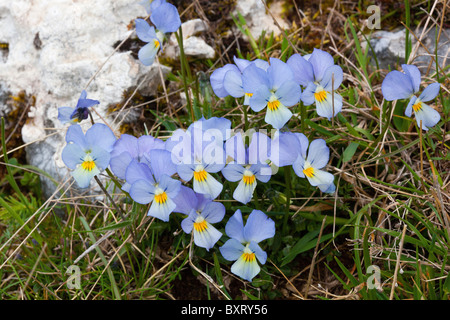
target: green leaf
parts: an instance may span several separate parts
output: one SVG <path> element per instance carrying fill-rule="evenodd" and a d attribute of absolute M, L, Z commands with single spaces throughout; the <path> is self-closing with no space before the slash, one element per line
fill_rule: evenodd
<path fill-rule="evenodd" d="M 343 162 L 347 162 L 351 160 L 355 153 L 359 145 L 359 143 L 355 142 L 351 142 L 344 151 L 343 154 L 343 159 L 342 157 Z"/>

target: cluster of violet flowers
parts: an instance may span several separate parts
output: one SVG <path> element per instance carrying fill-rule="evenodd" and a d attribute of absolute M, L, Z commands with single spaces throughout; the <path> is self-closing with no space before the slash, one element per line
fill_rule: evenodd
<path fill-rule="evenodd" d="M 137 203 L 149 206 L 147 215 L 168 222 L 172 213 L 183 214 L 181 229 L 188 234 L 192 234 L 195 245 L 210 250 L 224 236 L 214 225 L 225 219 L 226 211 L 219 198 L 223 190 L 222 178 L 238 184 L 233 191 L 233 199 L 245 206 L 252 200 L 258 183 L 268 183 L 279 167 L 291 167 L 298 177 L 307 179 L 310 184 L 325 193 L 335 193 L 334 175 L 324 170 L 330 159 L 330 151 L 324 139 L 309 140 L 305 134 L 289 131 L 286 125 L 293 115 L 290 108 L 302 102 L 305 106 L 315 104 L 317 114 L 329 120 L 342 111 L 343 99 L 336 91 L 343 81 L 342 68 L 334 63 L 333 56 L 316 48 L 310 55 L 294 54 L 285 62 L 273 57 L 266 61 L 259 59 L 251 61 L 234 57 L 234 62 L 217 69 L 211 74 L 210 81 L 215 94 L 220 98 L 230 96 L 243 99 L 242 103 L 256 112 L 266 109 L 265 121 L 273 127 L 270 136 L 264 131 L 236 132 L 231 128 L 231 121 L 220 117 L 202 118 L 194 122 L 186 129 L 176 129 L 166 141 L 150 135 L 134 136 L 123 133 L 118 139 L 108 125 L 95 123 L 84 133 L 79 123 L 90 116 L 90 107 L 100 104 L 97 100 L 87 99 L 86 91 L 81 92 L 76 108 L 60 107 L 58 117 L 62 123 L 69 123 L 65 139 L 66 145 L 62 152 L 62 158 L 80 188 L 89 188 L 92 179 L 108 168 L 121 183 L 121 189 Z M 224 228 L 228 239 L 219 249 L 225 260 L 234 261 L 230 271 L 250 282 L 260 271 L 260 264 L 265 264 L 268 256 L 259 244 L 275 235 L 275 222 L 260 210 L 252 210 L 245 222 L 241 210 L 237 210 L 228 220 Z M 410 99 L 405 115 L 411 116 L 413 110 L 424 131 L 437 123 L 441 117 L 436 111 L 424 103 L 433 99 L 439 91 L 439 83 L 428 86 L 419 97 L 415 96 L 420 86 L 420 74 L 414 65 L 402 65 L 404 72 L 391 71 L 381 85 L 385 100 Z M 144 65 L 152 64 L 166 34 L 177 30 L 181 23 L 176 7 L 163 0 L 144 3 L 154 27 L 142 19 L 136 19 L 136 32 L 138 37 L 147 43 L 139 52 L 139 58 Z"/>

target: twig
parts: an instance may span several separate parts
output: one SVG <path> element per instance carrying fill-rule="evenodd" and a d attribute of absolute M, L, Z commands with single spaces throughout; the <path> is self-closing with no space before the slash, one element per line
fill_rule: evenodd
<path fill-rule="evenodd" d="M 311 264 L 311 266 L 308 277 L 305 290 L 306 290 L 305 295 L 305 299 L 309 298 L 308 297 L 308 293 L 312 277 L 313 271 L 314 271 L 315 261 L 318 253 L 318 249 L 321 238 L 325 223 L 326 220 L 326 216 L 325 216 L 322 222 L 321 228 L 319 233 L 315 249 Z"/>
<path fill-rule="evenodd" d="M 395 289 L 397 282 L 398 271 L 400 266 L 400 260 L 403 248 L 404 240 L 407 226 L 405 223 L 403 230 L 400 242 L 399 251 L 397 257 L 394 275 L 393 281 L 391 289 L 390 296 L 389 300 L 393 300 Z"/>

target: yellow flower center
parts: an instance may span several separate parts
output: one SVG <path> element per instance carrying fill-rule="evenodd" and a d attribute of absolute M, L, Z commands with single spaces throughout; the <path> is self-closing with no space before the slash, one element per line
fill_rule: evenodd
<path fill-rule="evenodd" d="M 167 194 L 163 191 L 162 193 L 156 194 L 155 195 L 154 200 L 159 204 L 164 204 L 167 200 L 168 199 Z"/>
<path fill-rule="evenodd" d="M 415 103 L 412 107 L 415 113 L 416 112 L 417 112 L 421 110 L 422 108 L 422 104 L 419 100 L 419 102 Z"/>
<path fill-rule="evenodd" d="M 249 185 L 253 184 L 255 182 L 255 178 L 256 179 L 254 174 L 250 173 L 245 173 L 243 177 L 243 180 L 244 184 Z"/>
<path fill-rule="evenodd" d="M 250 97 L 254 96 L 253 95 L 253 93 L 245 93 L 245 96 Z"/>
<path fill-rule="evenodd" d="M 275 101 L 269 101 L 268 103 L 268 107 L 270 111 L 275 111 L 279 108 L 280 104 L 281 103 L 277 100 L 273 100 Z"/>
<path fill-rule="evenodd" d="M 310 178 L 314 176 L 314 169 L 311 167 L 307 167 L 309 168 L 305 168 L 303 171 L 303 172 L 306 176 Z"/>
<path fill-rule="evenodd" d="M 206 180 L 207 176 L 207 172 L 203 169 L 194 171 L 193 175 L 194 173 L 194 179 L 200 182 L 202 182 Z"/>
<path fill-rule="evenodd" d="M 81 165 L 82 168 L 87 171 L 92 171 L 95 167 L 95 162 L 92 160 L 86 160 L 82 162 Z"/>
<path fill-rule="evenodd" d="M 249 252 L 244 252 L 242 255 L 242 257 L 245 263 L 246 262 L 251 262 L 255 261 L 255 254 L 253 252 L 247 253 Z"/>
<path fill-rule="evenodd" d="M 314 96 L 316 100 L 317 101 L 321 103 L 322 102 L 326 99 L 327 95 L 327 92 L 325 90 L 321 90 L 319 91 L 314 93 Z"/>
<path fill-rule="evenodd" d="M 153 40 L 153 41 L 156 48 L 159 48 L 160 46 L 160 42 L 156 39 Z"/>
<path fill-rule="evenodd" d="M 194 225 L 194 229 L 198 232 L 202 232 L 206 230 L 207 228 L 207 224 L 206 220 L 202 219 L 200 221 L 196 222 L 194 222 L 193 227 Z"/>

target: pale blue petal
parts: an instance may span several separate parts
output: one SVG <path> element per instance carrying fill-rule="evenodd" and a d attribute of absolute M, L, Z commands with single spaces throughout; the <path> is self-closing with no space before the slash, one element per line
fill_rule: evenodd
<path fill-rule="evenodd" d="M 227 240 L 224 245 L 219 248 L 220 251 L 222 255 L 226 260 L 230 261 L 234 261 L 238 259 L 242 254 L 245 247 L 241 244 L 241 242 L 236 239 L 232 238 L 232 239 Z"/>
<path fill-rule="evenodd" d="M 251 140 L 248 149 L 248 164 L 255 164 L 264 162 L 270 158 L 271 148 L 272 143 L 270 138 L 265 134 L 261 132 L 256 132 L 251 136 Z"/>
<path fill-rule="evenodd" d="M 233 56 L 233 60 L 235 64 L 238 68 L 240 72 L 241 72 L 252 63 L 251 61 L 244 59 L 238 58 L 235 56 Z"/>
<path fill-rule="evenodd" d="M 336 185 L 335 187 L 334 183 L 332 183 L 328 185 L 318 185 L 318 187 L 322 192 L 331 194 L 335 192 L 336 190 Z"/>
<path fill-rule="evenodd" d="M 334 179 L 334 176 L 330 173 L 326 172 L 322 170 L 314 170 L 314 174 L 313 177 L 307 177 L 308 180 L 312 186 L 326 185 L 328 186 L 333 183 Z"/>
<path fill-rule="evenodd" d="M 283 83 L 275 93 L 275 95 L 282 104 L 288 107 L 295 105 L 300 101 L 301 93 L 301 89 L 299 85 L 293 81 L 289 80 Z"/>
<path fill-rule="evenodd" d="M 79 165 L 72 173 L 73 178 L 75 179 L 77 183 L 80 188 L 85 188 L 89 187 L 90 183 L 90 182 L 94 176 L 98 175 L 100 172 L 97 167 L 95 167 L 91 170 L 89 171 L 85 170 L 80 166 Z"/>
<path fill-rule="evenodd" d="M 199 181 L 195 179 L 194 178 L 193 187 L 194 191 L 200 193 L 209 195 L 212 199 L 214 199 L 218 197 L 218 196 L 221 192 L 223 188 L 223 185 L 214 178 L 211 174 L 207 173 L 206 174 L 206 179 L 203 181 Z"/>
<path fill-rule="evenodd" d="M 307 160 L 314 169 L 320 169 L 326 166 L 329 160 L 329 149 L 326 145 L 326 144 L 325 140 L 321 139 L 317 139 L 313 141 L 312 141 L 309 147 Z"/>
<path fill-rule="evenodd" d="M 93 159 L 93 160 L 100 171 L 102 171 L 108 167 L 109 166 L 110 158 L 110 153 L 104 149 L 100 147 L 94 145 L 91 149 L 90 155 Z"/>
<path fill-rule="evenodd" d="M 319 116 L 325 117 L 329 120 L 333 117 L 337 115 L 342 109 L 343 104 L 342 100 L 342 96 L 336 93 L 332 94 L 328 92 L 327 91 L 326 98 L 322 102 L 316 101 L 316 111 Z M 332 98 L 334 95 L 334 105 L 333 107 Z M 334 109 L 334 114 L 333 112 Z"/>
<path fill-rule="evenodd" d="M 206 222 L 207 227 L 204 231 L 200 232 L 194 229 L 193 233 L 194 235 L 194 242 L 196 246 L 205 248 L 208 251 L 213 247 L 218 240 L 222 237 L 222 233 L 220 232 L 208 222 Z"/>
<path fill-rule="evenodd" d="M 128 165 L 125 172 L 125 178 L 128 183 L 131 184 L 139 180 L 145 180 L 150 184 L 154 184 L 155 182 L 152 175 L 150 168 L 147 165 L 143 163 L 139 163 L 136 159 L 132 159 Z"/>
<path fill-rule="evenodd" d="M 270 80 L 270 86 L 269 86 L 272 90 L 276 91 L 287 81 L 291 81 L 295 83 L 293 73 L 290 67 L 284 62 L 279 59 L 271 57 L 270 60 L 270 66 L 267 70 L 268 75 Z"/>
<path fill-rule="evenodd" d="M 282 104 L 280 104 L 278 108 L 275 110 L 270 110 L 268 107 L 266 111 L 265 122 L 272 125 L 275 129 L 280 129 L 289 121 L 292 116 L 292 112 L 286 107 Z"/>
<path fill-rule="evenodd" d="M 292 165 L 293 171 L 294 169 L 295 174 L 301 178 L 305 178 L 305 174 L 303 172 L 305 163 L 305 159 L 300 155 L 299 155 Z"/>
<path fill-rule="evenodd" d="M 225 74 L 229 71 L 240 73 L 239 69 L 234 65 L 232 64 L 226 64 L 226 65 L 222 67 L 217 69 L 211 74 L 210 79 L 211 86 L 214 92 L 219 98 L 223 98 L 229 95 L 230 95 L 224 86 L 224 80 Z"/>
<path fill-rule="evenodd" d="M 292 70 L 294 75 L 294 80 L 300 85 L 306 87 L 310 83 L 314 82 L 314 73 L 313 68 L 310 62 L 305 59 L 298 53 L 292 55 L 286 62 Z"/>
<path fill-rule="evenodd" d="M 330 92 L 339 88 L 343 80 L 343 71 L 341 67 L 336 65 L 333 65 L 325 70 L 323 78 L 321 82 L 320 83 L 321 85 L 325 90 Z M 334 77 L 334 82 L 333 80 Z"/>
<path fill-rule="evenodd" d="M 167 198 L 166 202 L 162 204 L 158 203 L 155 201 L 153 201 L 148 212 L 148 216 L 156 217 L 157 218 L 165 222 L 169 221 L 170 214 L 172 213 L 176 206 L 174 202 L 169 198 Z"/>
<path fill-rule="evenodd" d="M 440 89 L 440 83 L 433 83 L 429 85 L 424 89 L 424 91 L 419 95 L 419 99 L 424 102 L 427 102 L 434 99 L 438 94 Z"/>
<path fill-rule="evenodd" d="M 217 202 L 211 201 L 206 204 L 201 213 L 201 214 L 207 222 L 212 223 L 217 223 L 223 220 L 224 217 L 226 212 L 225 207 L 221 202 Z"/>
<path fill-rule="evenodd" d="M 312 104 L 315 102 L 315 98 L 314 94 L 316 90 L 317 86 L 317 85 L 312 82 L 310 82 L 304 90 L 302 94 L 301 95 L 301 99 L 303 102 L 305 106 L 307 106 Z"/>
<path fill-rule="evenodd" d="M 418 68 L 414 65 L 402 64 L 402 68 L 406 75 L 409 76 L 411 82 L 413 87 L 413 93 L 417 93 L 419 90 L 421 82 L 421 74 Z"/>
<path fill-rule="evenodd" d="M 145 42 L 148 42 L 153 41 L 154 38 L 156 38 L 156 33 L 154 27 L 150 26 L 144 19 L 135 19 L 136 33 L 139 39 Z"/>
<path fill-rule="evenodd" d="M 97 100 L 89 99 L 79 99 L 76 107 L 78 110 L 78 108 L 82 109 L 83 108 L 87 108 L 97 105 L 101 103 Z"/>
<path fill-rule="evenodd" d="M 184 163 L 177 165 L 177 172 L 181 179 L 185 181 L 190 181 L 193 177 L 193 173 L 195 169 L 195 165 L 189 164 L 182 164 Z"/>
<path fill-rule="evenodd" d="M 122 134 L 119 139 L 116 140 L 114 144 L 113 148 L 111 152 L 111 157 L 115 157 L 123 153 L 123 152 L 127 152 L 132 158 L 137 158 L 138 156 L 138 142 L 137 144 L 138 139 L 135 137 L 131 135 L 127 134 Z"/>
<path fill-rule="evenodd" d="M 181 22 L 179 14 L 176 7 L 169 3 L 163 3 L 154 9 L 152 7 L 152 13 L 150 19 L 157 29 L 163 33 L 169 33 L 177 31 L 180 26 L 181 26 Z"/>
<path fill-rule="evenodd" d="M 228 221 L 225 227 L 225 231 L 226 233 L 229 237 L 234 239 L 241 243 L 243 243 L 247 240 L 244 238 L 244 225 L 241 211 L 239 208 Z"/>
<path fill-rule="evenodd" d="M 155 187 L 151 184 L 145 180 L 139 180 L 134 182 L 131 186 L 129 193 L 132 199 L 138 203 L 143 204 L 147 204 L 153 201 L 155 193 Z"/>
<path fill-rule="evenodd" d="M 243 97 L 244 93 L 242 82 L 242 76 L 240 72 L 234 70 L 230 70 L 225 74 L 224 79 L 224 88 L 228 93 L 230 95 L 233 97 L 238 98 Z"/>
<path fill-rule="evenodd" d="M 194 223 L 197 216 L 197 214 L 195 210 L 191 209 L 191 210 L 188 214 L 188 215 L 189 216 L 182 220 L 181 225 L 182 228 L 185 233 L 189 234 L 192 232 Z M 177 207 L 176 207 L 173 212 L 179 212 Z M 175 200 L 174 198 L 174 202 L 176 202 Z"/>
<path fill-rule="evenodd" d="M 75 110 L 74 108 L 68 107 L 61 107 L 59 108 L 58 109 L 58 120 L 64 124 L 65 123 L 72 123 L 71 115 L 72 115 Z"/>
<path fill-rule="evenodd" d="M 224 147 L 226 156 L 231 157 L 236 163 L 244 165 L 247 161 L 246 160 L 246 150 L 241 132 L 239 130 L 235 135 L 230 138 L 225 142 Z"/>
<path fill-rule="evenodd" d="M 173 198 L 177 196 L 180 190 L 181 186 L 181 182 L 178 180 L 172 178 L 167 175 L 162 175 L 158 185 L 158 187 L 164 190 L 169 198 Z"/>
<path fill-rule="evenodd" d="M 227 181 L 235 182 L 241 180 L 243 176 L 245 168 L 240 164 L 234 163 L 230 163 L 221 170 L 222 174 Z"/>
<path fill-rule="evenodd" d="M 155 45 L 154 41 L 150 41 L 149 43 L 145 45 L 139 50 L 138 55 L 139 60 L 145 65 L 148 66 L 152 65 L 159 48 Z"/>
<path fill-rule="evenodd" d="M 181 185 L 178 194 L 174 197 L 173 198 L 174 203 L 176 204 L 176 208 L 173 210 L 176 212 L 182 213 L 188 215 L 192 210 L 197 208 L 198 201 L 195 193 L 191 188 Z M 190 233 L 190 230 L 189 232 L 186 233 Z"/>
<path fill-rule="evenodd" d="M 283 132 L 277 131 L 277 135 L 275 137 L 273 141 L 273 146 L 271 150 L 270 160 L 278 167 L 282 167 L 292 165 L 297 158 L 299 153 L 301 152 L 301 146 L 299 141 L 294 133 L 288 132 Z"/>
<path fill-rule="evenodd" d="M 85 151 L 78 145 L 76 144 L 67 144 L 64 148 L 62 152 L 62 159 L 64 163 L 68 168 L 72 169 L 76 169 L 77 165 L 82 163 L 84 158 L 86 155 Z"/>
<path fill-rule="evenodd" d="M 265 263 L 267 259 L 267 253 L 263 250 L 261 248 L 258 244 L 254 242 L 250 242 L 249 246 L 248 247 L 255 255 L 258 260 L 261 264 L 265 264 Z"/>
<path fill-rule="evenodd" d="M 65 139 L 67 143 L 71 143 L 71 142 L 78 145 L 84 150 L 88 149 L 88 146 L 86 141 L 85 136 L 80 126 L 78 125 L 71 125 L 67 130 L 66 136 Z"/>
<path fill-rule="evenodd" d="M 243 88 L 245 93 L 255 93 L 261 86 L 265 86 L 266 88 L 270 88 L 270 81 L 267 72 L 254 64 L 250 64 L 242 73 L 242 78 Z"/>
<path fill-rule="evenodd" d="M 405 114 L 407 117 L 411 117 L 412 115 L 412 111 L 413 111 L 412 107 L 415 103 L 417 99 L 417 97 L 416 96 L 412 96 L 411 99 L 410 99 L 406 109 L 405 110 Z"/>
<path fill-rule="evenodd" d="M 241 255 L 241 257 L 233 264 L 231 268 L 231 272 L 246 280 L 251 282 L 254 277 L 260 272 L 260 268 L 256 260 L 256 258 L 254 261 L 250 262 L 246 262 Z"/>
<path fill-rule="evenodd" d="M 415 115 L 418 127 L 420 128 L 420 123 L 422 120 L 422 128 L 423 130 L 427 130 L 430 128 L 434 126 L 440 121 L 441 117 L 439 113 L 434 109 L 428 105 L 424 103 L 422 103 L 422 107 L 420 111 L 415 112 Z"/>
<path fill-rule="evenodd" d="M 137 144 L 138 156 L 143 156 L 141 155 L 150 151 L 150 150 L 157 149 L 165 149 L 165 144 L 163 140 L 153 137 L 149 135 L 143 135 L 137 139 Z"/>
<path fill-rule="evenodd" d="M 110 128 L 104 124 L 100 123 L 96 123 L 90 128 L 86 132 L 85 136 L 87 144 L 91 147 L 98 146 L 109 152 L 111 152 L 116 141 L 117 140 L 114 134 Z"/>
<path fill-rule="evenodd" d="M 271 167 L 267 164 L 254 164 L 248 169 L 255 175 L 258 180 L 264 183 L 267 183 L 270 179 L 272 175 L 272 171 Z"/>
<path fill-rule="evenodd" d="M 309 141 L 307 137 L 302 133 L 294 133 L 300 143 L 301 148 L 300 151 L 300 155 L 304 158 L 306 158 L 306 155 L 307 149 L 309 145 Z"/>
<path fill-rule="evenodd" d="M 271 238 L 275 235 L 275 224 L 273 220 L 269 218 L 266 214 L 259 210 L 253 210 L 249 216 L 247 220 L 246 224 L 244 228 L 244 237 L 247 242 L 252 242 L 258 243 L 266 239 Z"/>
<path fill-rule="evenodd" d="M 233 193 L 233 198 L 237 201 L 246 204 L 251 201 L 255 189 L 257 184 L 256 181 L 251 184 L 247 184 L 242 180 L 241 180 L 236 188 Z"/>
<path fill-rule="evenodd" d="M 264 85 L 262 85 L 256 90 L 249 100 L 249 105 L 252 110 L 256 112 L 258 112 L 265 108 L 272 94 L 268 87 Z"/>
<path fill-rule="evenodd" d="M 410 98 L 410 96 L 414 94 L 414 89 L 411 80 L 409 76 L 401 72 L 395 70 L 388 73 L 382 83 L 381 88 L 384 97 L 387 101 L 391 101 L 401 99 L 405 99 Z"/>
<path fill-rule="evenodd" d="M 320 82 L 323 78 L 326 69 L 334 65 L 334 59 L 329 53 L 319 49 L 314 48 L 313 53 L 312 53 L 308 60 L 311 64 L 313 68 L 314 72 L 314 77 L 316 82 Z"/>
<path fill-rule="evenodd" d="M 162 175 L 166 175 L 171 176 L 177 172 L 177 167 L 172 161 L 171 152 L 163 149 L 154 149 L 143 155 L 150 165 L 150 167 L 154 176 L 157 181 L 161 178 Z"/>

